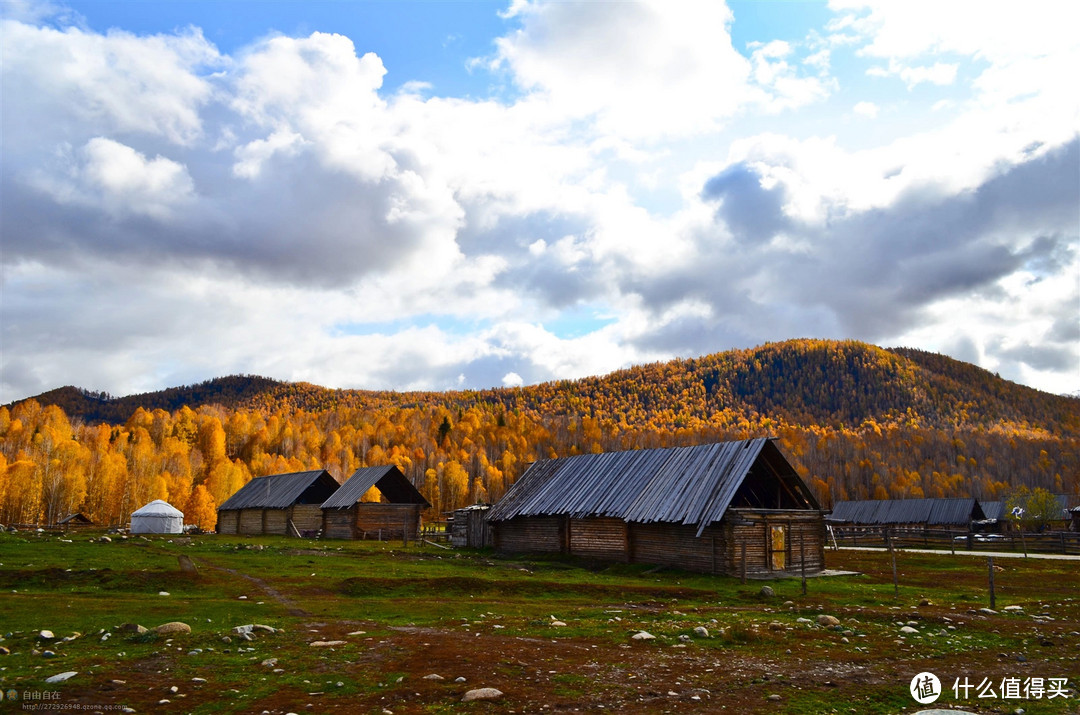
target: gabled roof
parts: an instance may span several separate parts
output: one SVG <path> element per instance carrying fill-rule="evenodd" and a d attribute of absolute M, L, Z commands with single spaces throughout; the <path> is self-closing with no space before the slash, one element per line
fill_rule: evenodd
<path fill-rule="evenodd" d="M 265 476 L 252 479 L 220 506 L 218 510 L 230 510 L 254 508 L 286 508 L 297 502 L 310 487 L 319 486 L 327 493 L 336 492 L 339 486 L 336 480 L 325 470 L 313 470 L 300 472 Z M 320 496 L 316 502 L 321 502 L 326 496 Z"/>
<path fill-rule="evenodd" d="M 1003 520 L 1007 515 L 1004 513 L 1006 502 L 1002 501 L 980 501 L 980 507 L 982 508 L 985 520 Z"/>
<path fill-rule="evenodd" d="M 770 439 L 753 439 L 689 447 L 654 449 L 581 455 L 535 462 L 489 512 L 488 520 L 500 521 L 522 516 L 612 517 L 639 523 L 671 522 L 697 526 L 699 536 L 709 524 L 720 520 L 753 469 L 759 476 L 777 481 L 777 492 L 783 489 L 793 508 L 819 509 L 816 501 L 797 474 Z M 757 496 L 744 493 L 743 500 Z"/>
<path fill-rule="evenodd" d="M 426 507 L 431 506 L 402 472 L 394 464 L 357 469 L 341 488 L 322 504 L 322 508 L 349 508 L 359 501 L 370 488 L 375 487 L 392 504 L 420 504 Z"/>
<path fill-rule="evenodd" d="M 76 524 L 74 523 L 91 525 L 93 524 L 92 520 L 84 514 L 80 512 L 76 512 L 65 517 L 58 522 L 57 523 L 61 525 L 72 524 Z"/>
<path fill-rule="evenodd" d="M 973 498 L 924 498 L 915 499 L 840 501 L 835 504 L 831 515 L 827 517 L 827 521 L 871 525 L 904 524 L 919 523 L 933 525 L 965 525 L 972 521 L 986 518 L 977 500 Z"/>
<path fill-rule="evenodd" d="M 132 513 L 132 516 L 149 517 L 158 517 L 162 516 L 171 517 L 183 517 L 183 513 L 167 502 L 159 499 L 150 502 Z"/>

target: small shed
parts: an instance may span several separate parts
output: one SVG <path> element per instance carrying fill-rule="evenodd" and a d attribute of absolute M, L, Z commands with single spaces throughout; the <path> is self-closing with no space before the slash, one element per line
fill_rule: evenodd
<path fill-rule="evenodd" d="M 493 535 L 486 518 L 491 507 L 487 504 L 475 504 L 452 512 L 449 524 L 450 538 L 451 545 L 455 547 L 467 547 L 474 548 L 489 547 L 493 545 Z"/>
<path fill-rule="evenodd" d="M 762 438 L 687 447 L 590 454 L 534 462 L 488 515 L 497 552 L 556 552 L 594 560 L 657 564 L 714 574 L 758 573 L 763 574 L 817 572 L 824 568 L 824 519 L 816 499 L 773 441 Z"/>
<path fill-rule="evenodd" d="M 419 537 L 421 510 L 431 506 L 403 473 L 394 464 L 357 469 L 341 488 L 321 504 L 324 537 L 343 539 L 415 539 Z M 372 487 L 381 495 L 378 502 L 361 501 Z"/>
<path fill-rule="evenodd" d="M 76 512 L 65 517 L 57 522 L 57 525 L 66 528 L 76 528 L 80 527 L 93 526 L 94 522 L 87 516 L 80 512 Z"/>
<path fill-rule="evenodd" d="M 223 534 L 270 534 L 300 536 L 317 535 L 322 526 L 321 504 L 339 489 L 340 485 L 326 469 L 256 477 L 235 493 L 218 508 L 217 532 Z"/>
<path fill-rule="evenodd" d="M 151 533 L 178 534 L 183 532 L 183 513 L 163 500 L 155 500 L 132 513 L 130 533 Z"/>

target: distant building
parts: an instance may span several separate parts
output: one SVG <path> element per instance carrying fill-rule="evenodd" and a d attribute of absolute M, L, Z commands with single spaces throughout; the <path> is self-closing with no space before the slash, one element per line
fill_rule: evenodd
<path fill-rule="evenodd" d="M 224 534 L 272 534 L 298 536 L 316 536 L 322 527 L 321 504 L 340 488 L 339 483 L 324 469 L 253 478 L 218 508 L 217 532 Z"/>
<path fill-rule="evenodd" d="M 534 462 L 488 514 L 495 549 L 502 552 L 553 552 L 597 560 L 655 564 L 714 574 L 739 574 L 744 564 L 748 573 L 815 573 L 824 567 L 824 520 L 814 496 L 771 439 L 755 439 L 698 446 L 582 455 Z"/>
<path fill-rule="evenodd" d="M 408 479 L 395 465 L 358 468 L 345 484 L 321 504 L 324 537 L 343 539 L 418 539 L 419 534 L 421 510 L 431 506 Z M 373 487 L 380 495 L 379 502 L 363 502 L 363 497 Z"/>
<path fill-rule="evenodd" d="M 832 511 L 826 518 L 827 523 L 836 526 L 885 526 L 901 528 L 919 528 L 948 526 L 969 529 L 973 522 L 985 520 L 986 516 L 978 501 L 973 498 L 924 498 L 919 499 L 865 500 L 836 502 Z"/>
<path fill-rule="evenodd" d="M 66 528 L 91 526 L 95 523 L 87 516 L 80 512 L 76 512 L 65 517 L 56 523 L 58 525 Z"/>

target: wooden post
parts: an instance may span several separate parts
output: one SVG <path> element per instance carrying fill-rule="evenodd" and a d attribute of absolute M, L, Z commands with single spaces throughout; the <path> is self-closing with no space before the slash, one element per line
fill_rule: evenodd
<path fill-rule="evenodd" d="M 1022 527 L 1018 527 L 1020 531 L 1021 540 L 1025 558 L 1027 558 L 1028 554 L 1026 546 L 1026 541 Z"/>
<path fill-rule="evenodd" d="M 948 533 L 948 537 L 950 545 L 952 555 L 955 556 L 955 541 L 952 534 L 950 526 Z"/>
<path fill-rule="evenodd" d="M 741 583 L 746 584 L 747 563 L 746 550 L 746 544 L 744 540 L 740 545 L 741 547 Z"/>
<path fill-rule="evenodd" d="M 987 557 L 989 579 L 990 599 L 990 609 L 996 609 L 995 585 L 994 578 L 994 572 L 993 557 Z"/>
<path fill-rule="evenodd" d="M 1060 542 L 1061 540 L 1062 555 L 1067 554 L 1066 541 L 1064 532 L 1059 532 Z"/>
<path fill-rule="evenodd" d="M 805 597 L 807 590 L 805 563 L 805 553 L 804 538 L 802 533 L 800 533 L 800 558 L 801 580 L 801 592 Z"/>
<path fill-rule="evenodd" d="M 887 528 L 885 534 L 891 559 L 894 585 L 894 596 L 898 598 L 898 579 L 895 553 L 892 541 Z"/>

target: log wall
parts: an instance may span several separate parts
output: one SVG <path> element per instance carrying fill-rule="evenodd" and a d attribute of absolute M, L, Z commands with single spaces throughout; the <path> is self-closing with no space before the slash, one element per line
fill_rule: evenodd
<path fill-rule="evenodd" d="M 219 534 L 238 534 L 239 511 L 234 510 L 218 511 L 218 520 L 216 529 Z"/>
<path fill-rule="evenodd" d="M 263 509 L 244 509 L 240 511 L 238 534 L 254 535 L 263 533 Z"/>
<path fill-rule="evenodd" d="M 323 538 L 338 539 L 355 539 L 355 515 L 351 509 L 322 509 L 323 515 L 322 533 Z"/>
<path fill-rule="evenodd" d="M 580 557 L 608 561 L 630 561 L 630 552 L 628 538 L 628 525 L 624 520 L 614 518 L 569 519 L 569 554 Z"/>
<path fill-rule="evenodd" d="M 824 568 L 825 527 L 823 518 L 818 512 L 799 510 L 765 510 L 731 509 L 726 515 L 723 523 L 730 534 L 725 570 L 733 575 L 741 573 L 741 544 L 746 544 L 747 573 L 784 573 L 798 576 L 802 571 L 801 558 L 805 558 L 805 569 L 807 573 L 816 573 Z M 784 527 L 784 569 L 774 569 L 773 556 L 773 541 L 770 529 L 774 526 Z M 747 522 L 751 525 L 741 525 L 736 522 Z"/>
<path fill-rule="evenodd" d="M 319 504 L 295 504 L 292 508 L 292 513 L 291 518 L 298 531 L 316 531 L 322 528 L 322 524 L 323 514 Z"/>
<path fill-rule="evenodd" d="M 697 526 L 664 523 L 642 524 L 630 524 L 631 560 L 636 563 L 645 563 L 671 566 L 691 571 L 710 573 L 724 573 L 725 535 L 721 527 L 709 526 L 701 537 L 696 537 Z"/>
<path fill-rule="evenodd" d="M 285 535 L 288 533 L 287 528 L 288 511 L 284 509 L 266 509 L 264 514 L 265 534 Z"/>
<path fill-rule="evenodd" d="M 509 520 L 490 524 L 494 535 L 493 542 L 496 550 L 509 553 L 550 552 L 558 553 L 564 551 L 564 520 L 560 517 L 519 517 Z"/>

